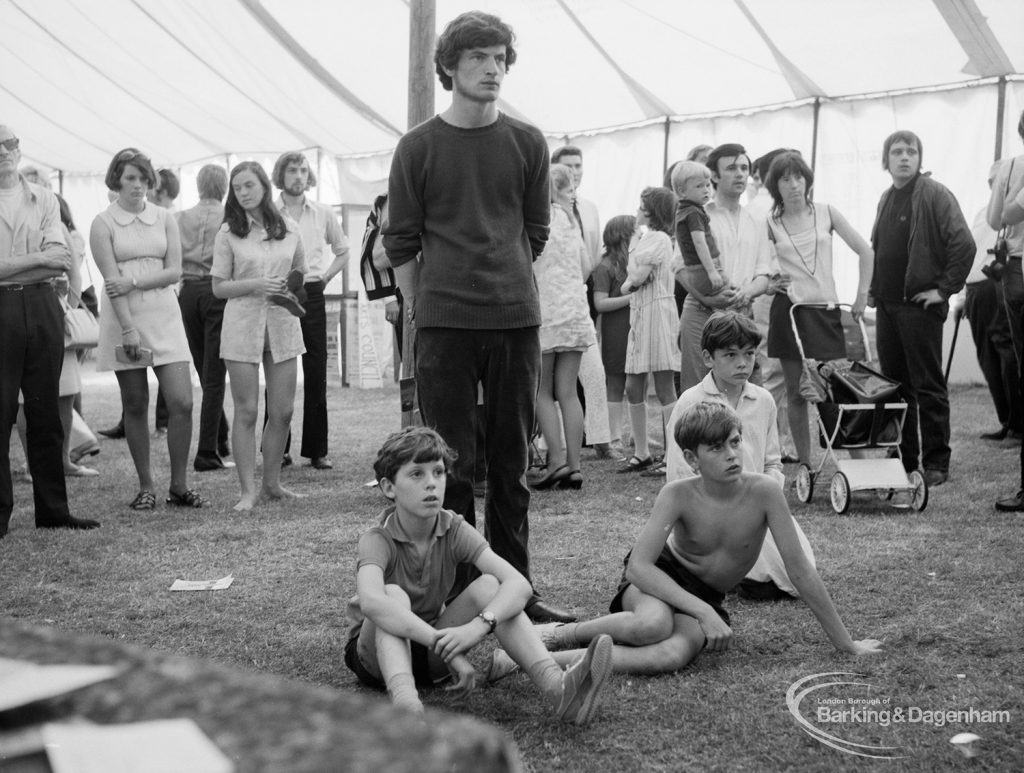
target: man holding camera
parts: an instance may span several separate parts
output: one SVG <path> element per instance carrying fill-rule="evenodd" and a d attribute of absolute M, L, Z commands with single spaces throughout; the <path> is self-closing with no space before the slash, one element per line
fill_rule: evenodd
<path fill-rule="evenodd" d="M 1002 266 L 1002 286 L 1018 368 L 1018 374 L 1024 377 L 1024 278 L 1022 278 L 1022 253 L 1024 249 L 1024 155 L 1019 155 L 1001 164 L 993 184 L 988 211 L 989 225 L 994 229 L 1003 229 L 1004 244 L 997 244 L 997 249 L 1002 253 L 996 257 L 1005 257 Z M 1009 512 L 1024 512 L 1024 444 L 1021 453 L 1021 466 L 1022 486 L 1016 495 L 997 501 L 995 506 L 997 510 Z M 1017 127 L 1018 133 L 1024 141 L 1024 111 Z M 1024 387 L 1023 377 L 1020 385 Z"/>
<path fill-rule="evenodd" d="M 976 246 L 957 200 L 947 188 L 921 172 L 922 145 L 919 137 L 910 131 L 896 131 L 884 141 L 882 163 L 894 183 L 881 197 L 871 239 L 876 261 L 871 286 L 871 297 L 877 309 L 877 349 L 882 372 L 901 383 L 908 406 L 900 448 L 904 466 L 908 472 L 922 467 L 926 483 L 932 488 L 947 481 L 951 454 L 949 400 L 942 367 L 942 334 L 951 296 L 960 291 L 974 261 Z"/>

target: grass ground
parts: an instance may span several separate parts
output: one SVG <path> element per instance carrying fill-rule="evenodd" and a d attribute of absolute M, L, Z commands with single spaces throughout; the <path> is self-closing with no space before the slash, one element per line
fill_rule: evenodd
<path fill-rule="evenodd" d="M 427 696 L 429 706 L 472 714 L 500 725 L 516 740 L 531 771 L 751 771 L 954 770 L 1003 771 L 1024 769 L 1021 651 L 1024 613 L 1020 575 L 1024 517 L 995 513 L 991 502 L 1017 488 L 1017 453 L 975 439 L 993 423 L 987 395 L 976 387 L 953 391 L 953 476 L 921 514 L 895 509 L 871 495 L 857 495 L 849 516 L 834 515 L 822 483 L 810 505 L 790 503 L 816 550 L 819 569 L 854 637 L 882 639 L 885 654 L 857 662 L 833 650 L 808 609 L 799 602 L 754 603 L 728 597 L 737 639 L 729 652 L 705 656 L 681 674 L 656 677 L 613 676 L 601 716 L 583 729 L 558 725 L 524 677 L 513 677 L 457 703 L 440 690 Z M 238 483 L 233 471 L 196 475 L 194 480 L 211 505 L 195 513 L 159 507 L 153 514 L 136 514 L 125 507 L 135 493 L 135 476 L 123 441 L 106 441 L 94 463 L 102 477 L 68 481 L 74 512 L 102 519 L 103 529 L 85 534 L 33 530 L 30 486 L 18 484 L 11 534 L 0 543 L 0 614 L 348 690 L 360 689 L 342 663 L 345 601 L 353 591 L 356 537 L 373 523 L 382 504 L 378 491 L 366 487 L 373 453 L 386 432 L 399 426 L 397 388 L 370 391 L 330 388 L 333 471 L 319 472 L 301 464 L 285 471 L 286 484 L 309 496 L 298 503 L 264 505 L 250 515 L 234 514 Z M 585 453 L 583 492 L 537 493 L 531 508 L 531 549 L 535 579 L 543 595 L 588 617 L 603 613 L 618 580 L 622 558 L 648 514 L 659 485 L 654 479 L 612 474 L 616 466 Z M 879 701 L 866 707 L 904 709 L 904 723 L 852 716 L 819 726 L 844 741 L 895 748 L 873 754 L 900 755 L 898 760 L 870 760 L 824 745 L 803 731 L 787 708 L 786 691 L 796 679 L 833 672 L 856 672 L 868 687 L 827 687 L 802 699 L 804 716 L 855 698 Z M 94 429 L 115 422 L 120 409 L 113 382 L 96 376 L 87 383 L 85 416 Z M 217 578 L 231 573 L 236 581 L 228 591 L 209 593 L 168 593 L 174 578 Z M 920 711 L 1009 711 L 1009 722 L 949 721 Z M 968 761 L 948 741 L 962 730 L 981 735 L 980 756 Z M 166 486 L 165 452 L 154 443 L 155 468 Z M 484 666 L 485 651 L 473 655 Z"/>

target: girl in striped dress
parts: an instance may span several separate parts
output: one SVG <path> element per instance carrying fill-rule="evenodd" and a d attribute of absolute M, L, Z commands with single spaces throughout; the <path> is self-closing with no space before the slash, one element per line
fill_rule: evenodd
<path fill-rule="evenodd" d="M 647 373 L 653 373 L 656 394 L 661 405 L 663 430 L 676 400 L 674 372 L 680 357 L 677 339 L 678 321 L 674 295 L 674 276 L 671 269 L 673 250 L 671 234 L 674 220 L 675 196 L 668 188 L 645 188 L 641 195 L 641 203 L 637 213 L 637 231 L 630 242 L 627 279 L 622 286 L 623 294 L 630 293 L 630 325 L 625 364 L 628 409 L 633 431 L 634 453 L 623 468 L 623 472 L 638 471 L 653 466 L 647 431 Z"/>

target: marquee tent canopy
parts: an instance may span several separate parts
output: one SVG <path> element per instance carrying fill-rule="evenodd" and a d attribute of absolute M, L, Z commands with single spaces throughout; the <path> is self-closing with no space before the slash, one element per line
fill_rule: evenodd
<path fill-rule="evenodd" d="M 145 148 L 160 164 L 176 166 L 237 154 L 276 153 L 292 148 L 319 148 L 329 155 L 347 156 L 390 149 L 406 126 L 409 0 L 0 0 L 5 25 L 0 54 L 2 118 L 25 138 L 25 155 L 70 174 L 102 172 L 113 153 L 128 144 Z M 803 101 L 944 85 L 970 85 L 1024 71 L 1024 3 L 1016 0 L 850 0 L 842 3 L 794 0 L 436 0 L 438 27 L 467 8 L 497 13 L 516 29 L 520 59 L 511 69 L 503 90 L 504 108 L 531 121 L 551 136 L 573 136 L 596 129 Z M 448 96 L 437 88 L 439 110 Z"/>

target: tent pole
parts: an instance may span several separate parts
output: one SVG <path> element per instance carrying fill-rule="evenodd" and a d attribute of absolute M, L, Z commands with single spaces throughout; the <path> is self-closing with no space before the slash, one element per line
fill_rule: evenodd
<path fill-rule="evenodd" d="M 63 184 L 64 186 L 64 171 L 59 169 L 58 172 L 58 192 L 62 197 L 64 193 Z"/>
<path fill-rule="evenodd" d="M 671 122 L 669 116 L 665 116 L 664 121 L 663 157 L 663 176 L 669 165 L 669 148 L 670 130 Z"/>
<path fill-rule="evenodd" d="M 821 101 L 817 96 L 814 101 L 813 112 L 812 144 L 811 161 L 810 167 L 814 171 L 816 164 L 817 147 L 818 143 L 819 120 Z"/>
<path fill-rule="evenodd" d="M 1006 98 L 1007 80 L 1005 76 L 999 76 L 997 88 L 997 105 L 996 126 L 995 149 L 994 160 L 1000 160 L 1002 153 L 1003 128 L 1005 119 L 1005 106 Z"/>
<path fill-rule="evenodd" d="M 410 14 L 409 84 L 408 107 L 408 128 L 412 128 L 431 117 L 434 111 L 434 89 L 433 52 L 435 43 L 436 17 L 436 0 L 412 0 L 409 5 Z"/>
<path fill-rule="evenodd" d="M 317 188 L 316 199 L 319 203 L 321 200 L 321 187 L 318 182 L 322 179 L 322 147 L 317 146 L 316 176 L 318 183 Z"/>

